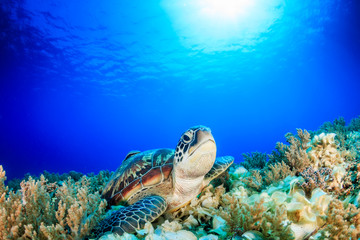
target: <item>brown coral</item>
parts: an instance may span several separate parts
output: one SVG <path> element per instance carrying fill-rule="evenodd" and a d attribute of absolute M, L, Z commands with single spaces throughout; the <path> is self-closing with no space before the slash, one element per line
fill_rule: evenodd
<path fill-rule="evenodd" d="M 328 168 L 321 168 L 315 171 L 312 167 L 308 167 L 308 168 L 301 172 L 300 171 L 300 176 L 304 178 L 304 182 L 300 184 L 300 187 L 304 190 L 306 198 L 310 198 L 312 192 L 315 188 L 319 188 L 325 191 L 327 186 L 326 182 L 330 179 L 332 173 L 332 169 Z"/>

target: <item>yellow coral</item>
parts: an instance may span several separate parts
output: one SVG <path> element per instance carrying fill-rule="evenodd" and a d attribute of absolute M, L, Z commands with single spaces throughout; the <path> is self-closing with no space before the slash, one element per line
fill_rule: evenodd
<path fill-rule="evenodd" d="M 203 191 L 199 198 L 195 198 L 187 205 L 174 212 L 167 216 L 169 218 L 173 218 L 180 219 L 191 215 L 199 222 L 205 222 L 209 220 L 212 216 L 212 209 L 217 208 L 220 204 L 220 200 L 221 196 L 225 193 L 225 188 L 221 185 L 215 188 L 211 185 L 208 185 Z"/>
<path fill-rule="evenodd" d="M 241 236 L 244 233 L 252 230 L 259 231 L 266 237 L 270 237 L 281 239 L 293 239 L 293 235 L 290 227 L 290 223 L 287 219 L 287 214 L 285 205 L 281 204 L 277 205 L 275 201 L 265 192 L 253 195 L 247 198 L 240 198 L 230 193 L 223 194 L 222 203 L 222 207 L 218 210 L 217 214 L 227 221 L 228 227 L 228 232 Z"/>
<path fill-rule="evenodd" d="M 306 198 L 304 190 L 298 189 L 292 189 L 288 194 L 284 192 L 280 191 L 276 191 L 272 193 L 271 197 L 275 202 L 277 207 L 282 205 L 286 206 L 287 214 L 287 218 L 292 222 L 290 226 L 295 235 L 296 239 L 303 239 L 307 235 L 311 233 L 322 226 L 323 226 L 324 222 L 322 218 L 326 213 L 329 202 L 334 198 L 318 188 L 313 190 L 311 195 L 311 199 Z M 293 180 L 297 180 L 300 178 L 296 178 Z"/>
<path fill-rule="evenodd" d="M 45 177 L 41 175 L 40 180 L 35 180 L 30 177 L 28 181 L 21 181 L 21 189 L 16 192 L 11 191 L 7 192 L 2 184 L 5 178 L 5 173 L 0 165 L 0 191 L 2 191 L 0 202 L 0 239 L 77 239 L 81 239 L 86 236 L 94 225 L 96 225 L 104 211 L 106 204 L 105 200 L 101 200 L 99 193 L 93 192 L 89 185 L 90 180 L 85 175 L 79 184 L 70 179 L 66 182 L 54 192 L 50 192 Z"/>
<path fill-rule="evenodd" d="M 151 223 L 147 222 L 145 225 L 144 229 L 137 231 L 137 233 L 141 235 L 145 240 L 158 240 L 177 239 L 196 240 L 197 238 L 194 233 L 182 229 L 182 225 L 176 221 L 169 222 L 167 219 L 162 225 L 157 226 L 155 230 Z M 110 239 L 108 238 L 103 238 L 106 239 Z"/>
<path fill-rule="evenodd" d="M 335 141 L 335 133 L 330 133 L 326 134 L 322 132 L 320 135 L 316 135 L 311 142 L 311 149 L 308 153 L 311 162 L 314 169 L 318 169 L 322 167 L 327 167 L 332 168 L 336 165 L 344 162 L 344 158 L 343 158 L 338 150 L 337 151 L 338 146 Z"/>
<path fill-rule="evenodd" d="M 301 171 L 309 166 L 310 164 L 309 158 L 307 154 L 307 151 L 309 147 L 308 144 L 310 141 L 310 134 L 305 130 L 297 129 L 298 137 L 296 137 L 291 134 L 287 134 L 286 136 L 287 140 L 290 144 L 290 146 L 283 146 L 279 147 L 279 149 L 283 149 L 286 157 L 285 161 L 286 163 L 290 168 L 290 170 L 294 172 Z"/>
<path fill-rule="evenodd" d="M 250 171 L 251 175 L 249 176 L 244 178 L 244 180 L 243 180 L 247 187 L 252 188 L 258 191 L 262 188 L 263 184 L 263 179 L 259 170 L 252 170 Z"/>
<path fill-rule="evenodd" d="M 320 237 L 317 239 L 329 239 L 329 236 L 331 237 L 330 239 L 358 239 L 360 236 L 360 210 L 355 207 L 354 205 L 350 204 L 346 207 L 344 203 L 339 200 L 335 199 L 330 202 L 328 209 L 324 218 L 327 224 L 320 232 Z"/>
<path fill-rule="evenodd" d="M 7 191 L 7 188 L 6 188 L 4 183 L 6 179 L 5 172 L 3 169 L 2 165 L 0 165 L 0 196 L 5 192 Z"/>
<path fill-rule="evenodd" d="M 279 181 L 286 178 L 288 176 L 293 176 L 294 174 L 294 172 L 290 170 L 290 167 L 284 162 L 276 162 L 278 163 L 270 164 L 269 163 L 268 167 L 267 171 L 265 171 L 265 182 L 269 185 L 272 183 Z"/>

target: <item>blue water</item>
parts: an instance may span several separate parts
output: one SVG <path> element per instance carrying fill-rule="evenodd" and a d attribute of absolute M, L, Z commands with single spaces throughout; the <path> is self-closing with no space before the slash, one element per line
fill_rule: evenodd
<path fill-rule="evenodd" d="M 7 173 L 8 178 L 21 177 L 26 173 L 38 174 L 44 170 L 63 173 L 72 170 L 84 172 L 96 172 L 103 169 L 115 170 L 129 150 L 145 150 L 157 148 L 175 148 L 179 137 L 190 126 L 201 124 L 211 128 L 218 147 L 218 155 L 233 155 L 238 163 L 243 152 L 261 151 L 270 153 L 277 141 L 285 141 L 284 134 L 298 128 L 315 130 L 324 122 L 343 116 L 348 121 L 360 114 L 360 16 L 359 0 L 237 0 L 235 7 L 218 5 L 218 0 L 181 0 L 177 1 L 165 0 L 125 0 L 91 1 L 65 0 L 61 1 L 19 0 L 0 0 L 0 161 Z"/>

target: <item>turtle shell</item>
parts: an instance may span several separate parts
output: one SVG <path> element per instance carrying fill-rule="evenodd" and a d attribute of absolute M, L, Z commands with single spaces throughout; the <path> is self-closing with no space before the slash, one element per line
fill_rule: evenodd
<path fill-rule="evenodd" d="M 152 186 L 160 184 L 169 178 L 173 168 L 174 150 L 170 149 L 157 149 L 155 150 L 151 150 L 136 154 L 124 160 L 122 164 L 112 176 L 102 193 L 103 197 L 112 205 L 117 205 L 124 201 L 126 201 L 135 193 L 142 190 L 145 191 Z"/>

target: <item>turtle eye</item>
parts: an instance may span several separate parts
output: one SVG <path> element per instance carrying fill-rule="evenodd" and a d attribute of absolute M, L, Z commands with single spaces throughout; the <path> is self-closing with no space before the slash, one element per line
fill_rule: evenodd
<path fill-rule="evenodd" d="M 190 134 L 185 134 L 184 133 L 183 138 L 184 143 L 189 143 L 191 140 L 191 136 L 188 135 Z"/>
<path fill-rule="evenodd" d="M 187 142 L 190 141 L 190 137 L 188 135 L 184 135 L 183 139 L 185 139 L 183 140 Z"/>

